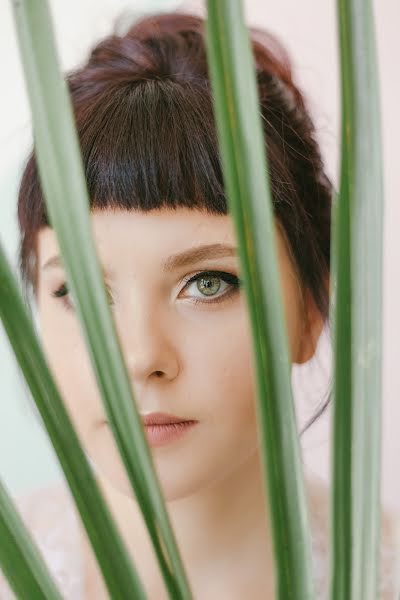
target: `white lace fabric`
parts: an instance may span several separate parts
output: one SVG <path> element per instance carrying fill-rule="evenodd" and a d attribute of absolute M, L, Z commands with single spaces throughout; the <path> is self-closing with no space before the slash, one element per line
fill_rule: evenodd
<path fill-rule="evenodd" d="M 48 486 L 39 488 L 13 499 L 30 533 L 37 545 L 62 596 L 66 600 L 89 600 L 84 598 L 83 589 L 82 559 L 77 514 L 70 495 L 69 489 L 63 482 Z M 15 596 L 0 571 L 0 600 L 15 600 Z"/>
<path fill-rule="evenodd" d="M 68 488 L 64 482 L 58 482 L 50 486 L 44 487 L 14 499 L 24 521 L 43 556 L 63 598 L 67 600 L 96 600 L 91 598 L 85 598 L 84 591 L 83 560 L 78 515 Z M 318 498 L 311 508 L 313 561 L 317 600 L 328 600 L 328 580 L 329 566 L 327 533 L 328 515 L 326 503 L 322 502 L 318 503 Z M 399 590 L 395 591 L 396 551 L 392 523 L 386 519 L 382 528 L 380 600 L 399 600 Z M 16 598 L 0 570 L 0 600 L 16 600 Z"/>

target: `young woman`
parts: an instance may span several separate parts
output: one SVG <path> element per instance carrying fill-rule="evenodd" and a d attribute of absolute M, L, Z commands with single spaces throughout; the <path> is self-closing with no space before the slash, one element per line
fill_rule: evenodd
<path fill-rule="evenodd" d="M 255 411 L 255 386 L 250 327 L 243 290 L 233 222 L 224 191 L 207 67 L 203 19 L 182 13 L 149 16 L 135 23 L 125 35 L 107 37 L 93 49 L 87 63 L 68 77 L 89 191 L 93 231 L 123 351 L 181 553 L 196 600 L 274 599 L 274 561 L 263 491 Z M 322 328 L 328 322 L 331 184 L 325 173 L 312 122 L 281 45 L 269 34 L 252 29 L 260 104 L 271 178 L 279 264 L 292 363 L 304 363 L 313 356 Z M 18 211 L 21 234 L 20 267 L 27 292 L 32 292 L 38 313 L 41 337 L 51 369 L 150 598 L 162 600 L 167 596 L 143 521 L 124 471 L 102 405 L 71 295 L 68 291 L 55 233 L 49 225 L 33 153 L 24 171 L 20 189 Z M 108 595 L 66 489 L 41 490 L 21 508 L 66 598 L 103 600 Z M 325 597 L 328 583 L 327 526 L 329 515 L 326 490 L 312 480 L 308 482 L 318 599 Z M 392 598 L 390 576 L 383 576 L 382 597 Z M 184 422 L 186 426 L 165 426 L 166 422 Z"/>

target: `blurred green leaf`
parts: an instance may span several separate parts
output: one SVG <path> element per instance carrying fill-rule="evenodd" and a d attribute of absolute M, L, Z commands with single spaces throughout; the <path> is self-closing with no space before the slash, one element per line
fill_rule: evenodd
<path fill-rule="evenodd" d="M 277 598 L 283 600 L 296 599 L 309 600 L 312 596 L 311 550 L 310 533 L 299 445 L 291 387 L 288 347 L 278 269 L 273 213 L 256 83 L 254 62 L 239 0 L 209 0 L 207 26 L 208 59 L 214 95 L 214 105 L 222 154 L 224 178 L 231 212 L 234 219 L 252 329 L 258 386 L 257 410 L 265 476 L 276 561 Z"/>
<path fill-rule="evenodd" d="M 335 283 L 332 304 L 334 323 L 334 385 L 333 476 L 331 542 L 332 577 L 331 584 L 331 599 L 372 600 L 378 598 L 380 523 L 381 374 L 382 344 L 382 277 L 383 215 L 382 166 L 379 95 L 374 32 L 374 22 L 370 0 L 338 0 L 338 11 L 340 42 L 342 104 L 342 136 L 340 193 L 335 202 L 332 235 L 332 274 Z"/>
<path fill-rule="evenodd" d="M 27 0 L 13 1 L 16 27 L 33 119 L 36 156 L 50 222 L 57 235 L 69 286 L 76 301 L 76 309 L 80 320 L 107 415 L 128 476 L 144 517 L 167 588 L 174 598 L 190 599 L 191 595 L 169 520 L 140 417 L 137 409 L 106 294 L 91 230 L 89 202 L 71 104 L 66 84 L 60 73 L 47 2 L 32 3 Z"/>

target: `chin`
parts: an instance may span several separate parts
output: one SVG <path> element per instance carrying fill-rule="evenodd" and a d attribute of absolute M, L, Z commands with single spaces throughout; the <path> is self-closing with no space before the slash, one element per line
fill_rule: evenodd
<path fill-rule="evenodd" d="M 210 483 L 210 465 L 206 465 L 204 460 L 199 464 L 194 463 L 190 445 L 178 443 L 167 447 L 150 449 L 164 499 L 167 503 L 178 500 L 192 495 Z M 90 438 L 86 438 L 87 454 L 100 483 L 107 487 L 110 491 L 119 493 L 126 497 L 136 500 L 136 496 L 132 487 L 121 458 L 115 441 L 108 428 L 101 428 Z"/>
<path fill-rule="evenodd" d="M 236 457 L 236 461 L 232 461 L 232 454 L 228 453 L 230 459 L 226 462 L 226 453 L 222 452 L 220 448 L 213 448 L 209 445 L 205 454 L 201 453 L 198 448 L 194 449 L 190 444 L 179 444 L 168 447 L 151 449 L 156 472 L 164 499 L 168 503 L 184 499 L 211 488 L 232 475 L 238 466 L 254 454 L 255 450 L 246 448 L 245 456 Z M 91 462 L 102 484 L 106 486 L 109 490 L 123 495 L 136 501 L 136 496 L 130 482 L 119 454 L 114 438 L 107 432 L 107 436 L 103 435 L 92 437 L 89 452 Z M 215 457 L 220 457 L 217 461 Z"/>
<path fill-rule="evenodd" d="M 134 491 L 119 455 L 110 452 L 107 461 L 104 456 L 95 456 L 93 452 L 89 454 L 89 459 L 101 485 L 105 486 L 113 491 L 123 495 L 136 501 L 136 497 Z M 160 464 L 155 458 L 155 466 L 162 493 L 165 501 L 170 502 L 184 498 L 193 495 L 206 482 L 200 481 L 196 481 L 187 477 L 179 459 L 172 470 L 166 465 Z M 193 470 L 189 470 L 190 474 L 193 475 Z"/>

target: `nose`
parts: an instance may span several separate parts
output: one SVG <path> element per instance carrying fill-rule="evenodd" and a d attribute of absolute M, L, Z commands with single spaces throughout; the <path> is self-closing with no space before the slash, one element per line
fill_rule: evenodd
<path fill-rule="evenodd" d="M 137 384 L 143 385 L 150 380 L 170 381 L 177 377 L 179 370 L 178 356 L 172 335 L 171 325 L 166 317 L 162 315 L 162 311 L 144 302 L 139 303 L 137 300 L 130 303 L 115 315 L 116 326 L 128 372 L 131 379 Z"/>

